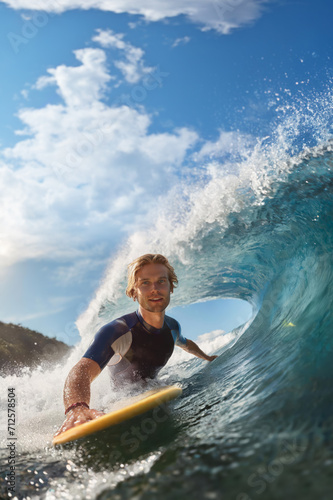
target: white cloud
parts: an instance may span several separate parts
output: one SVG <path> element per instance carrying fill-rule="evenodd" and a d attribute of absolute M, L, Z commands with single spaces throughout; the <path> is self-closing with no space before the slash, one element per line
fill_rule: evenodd
<path fill-rule="evenodd" d="M 87 279 L 87 271 L 94 273 L 98 276 L 101 268 L 102 270 L 107 263 L 107 258 L 105 258 L 105 250 L 104 245 L 94 246 L 94 258 L 82 256 L 82 259 L 74 260 L 68 265 L 60 265 L 52 272 L 52 280 L 56 283 L 69 286 L 74 283 L 77 285 L 85 286 Z M 80 299 L 80 296 L 75 297 Z M 100 257 L 101 253 L 103 258 Z"/>
<path fill-rule="evenodd" d="M 145 66 L 143 60 L 144 52 L 141 48 L 135 47 L 129 43 L 123 40 L 125 34 L 115 33 L 111 30 L 98 30 L 98 34 L 92 39 L 105 48 L 114 48 L 124 52 L 125 60 L 114 61 L 114 65 L 122 72 L 127 82 L 132 83 L 136 83 L 144 76 L 154 70 L 154 68 Z"/>
<path fill-rule="evenodd" d="M 112 79 L 108 72 L 106 66 L 106 56 L 104 51 L 100 49 L 87 48 L 74 51 L 77 60 L 83 64 L 75 67 L 69 67 L 62 65 L 48 70 L 49 76 L 40 77 L 36 83 L 35 88 L 39 90 L 49 85 L 56 85 L 58 93 L 61 95 L 67 106 L 86 106 L 97 101 L 102 97 L 106 87 L 107 82 Z"/>
<path fill-rule="evenodd" d="M 220 135 L 216 141 L 207 141 L 202 147 L 199 152 L 194 155 L 195 159 L 201 161 L 207 159 L 214 159 L 224 157 L 227 155 L 239 155 L 247 155 L 249 150 L 249 146 L 253 145 L 254 138 L 247 134 L 241 134 L 238 132 L 230 132 L 220 131 Z"/>
<path fill-rule="evenodd" d="M 186 37 L 178 38 L 176 39 L 172 45 L 173 48 L 177 47 L 179 45 L 183 45 L 187 44 L 191 40 L 189 36 L 184 36 Z"/>
<path fill-rule="evenodd" d="M 38 319 L 45 317 L 50 316 L 54 314 L 58 314 L 64 311 L 65 307 L 60 307 L 62 308 L 53 309 L 49 309 L 45 310 L 45 308 L 39 311 L 33 313 L 25 314 L 18 314 L 14 315 L 2 316 L 2 320 L 3 320 L 8 323 L 19 323 L 21 324 L 26 322 L 27 321 Z"/>
<path fill-rule="evenodd" d="M 1 320 L 6 322 L 26 324 L 26 322 L 33 320 L 50 317 L 51 316 L 59 315 L 70 307 L 73 307 L 73 303 L 80 299 L 81 295 L 58 295 L 52 296 L 49 294 L 45 294 L 45 301 L 43 305 L 40 301 L 32 301 L 28 304 L 28 299 L 26 299 L 23 305 L 16 303 L 14 308 L 9 308 L 15 310 L 14 312 L 8 309 L 8 307 L 4 307 L 1 313 Z"/>
<path fill-rule="evenodd" d="M 172 0 L 166 2 L 162 0 L 130 0 L 6 0 L 2 2 L 15 9 L 28 9 L 59 13 L 73 9 L 98 9 L 118 13 L 125 13 L 142 16 L 147 21 L 159 21 L 168 18 L 184 15 L 192 22 L 207 30 L 213 29 L 222 34 L 228 34 L 233 29 L 252 22 L 260 16 L 264 4 L 268 4 L 269 0 Z"/>
<path fill-rule="evenodd" d="M 73 67 L 62 65 L 48 70 L 48 75 L 39 78 L 35 86 L 37 90 L 47 85 L 53 85 L 62 99 L 62 103 L 36 108 L 32 107 L 19 110 L 18 116 L 23 125 L 15 145 L 2 151 L 0 159 L 0 183 L 2 194 L 0 201 L 1 218 L 0 243 L 0 261 L 2 267 L 28 258 L 45 257 L 77 262 L 71 270 L 71 277 L 82 274 L 83 268 L 97 252 L 99 261 L 105 257 L 98 247 L 103 242 L 107 254 L 111 244 L 120 243 L 124 229 L 135 226 L 137 219 L 150 211 L 152 205 L 158 205 L 158 197 L 166 193 L 176 179 L 176 174 L 188 152 L 198 140 L 197 133 L 185 128 L 169 133 L 153 133 L 149 130 L 153 123 L 142 107 L 138 110 L 127 106 L 110 107 L 102 101 L 107 83 L 114 77 L 109 74 L 105 52 L 101 49 L 86 48 L 74 52 L 79 64 Z"/>

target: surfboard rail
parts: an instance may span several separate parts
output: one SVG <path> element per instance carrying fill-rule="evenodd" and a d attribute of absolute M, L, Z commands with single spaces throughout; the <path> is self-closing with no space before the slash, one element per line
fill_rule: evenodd
<path fill-rule="evenodd" d="M 83 423 L 69 429 L 54 437 L 52 443 L 54 446 L 64 444 L 86 436 L 133 418 L 150 410 L 181 395 L 182 389 L 177 386 L 164 386 L 148 391 L 136 396 L 120 401 L 116 408 L 106 414 L 88 422 Z"/>

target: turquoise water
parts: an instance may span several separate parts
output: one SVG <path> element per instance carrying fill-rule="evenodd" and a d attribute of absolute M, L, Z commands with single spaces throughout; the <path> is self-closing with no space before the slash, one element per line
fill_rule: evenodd
<path fill-rule="evenodd" d="M 331 123 L 328 111 L 323 116 L 318 105 L 318 113 L 307 120 L 300 120 L 304 109 L 284 119 L 271 137 L 251 146 L 234 160 L 212 159 L 212 165 L 198 176 L 192 175 L 173 196 L 173 205 L 166 203 L 156 225 L 144 234 L 136 233 L 113 260 L 95 299 L 79 320 L 82 341 L 65 366 L 51 367 L 2 379 L 2 398 L 8 387 L 15 388 L 17 399 L 16 498 L 77 499 L 204 499 L 263 500 L 298 498 L 327 500 L 331 498 L 333 467 L 333 397 L 332 286 L 333 154 L 330 139 Z M 109 318 L 124 312 L 129 305 L 123 297 L 124 264 L 133 255 L 148 248 L 170 255 L 181 281 L 173 304 L 178 305 L 211 299 L 234 297 L 249 301 L 253 307 L 253 316 L 249 323 L 230 333 L 214 332 L 198 341 L 205 351 L 220 353 L 219 358 L 209 365 L 178 351 L 161 373 L 159 383 L 176 383 L 183 387 L 183 395 L 157 416 L 149 414 L 103 434 L 99 441 L 93 438 L 75 447 L 52 449 L 51 436 L 62 420 L 61 391 L 68 370 L 81 355 L 97 327 Z M 124 394 L 114 394 L 105 373 L 93 384 L 93 406 L 103 408 Z M 3 460 L 7 460 L 6 437 L 1 442 Z M 6 498 L 6 485 L 2 474 L 1 498 Z"/>

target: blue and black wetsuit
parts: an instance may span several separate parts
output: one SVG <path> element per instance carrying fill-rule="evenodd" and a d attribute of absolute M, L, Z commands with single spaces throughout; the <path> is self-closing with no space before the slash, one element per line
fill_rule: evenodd
<path fill-rule="evenodd" d="M 108 365 L 113 379 L 137 380 L 155 377 L 159 370 L 166 364 L 173 352 L 175 345 L 186 346 L 186 338 L 182 337 L 179 323 L 173 318 L 165 316 L 164 324 L 161 329 L 157 329 L 146 323 L 138 311 L 117 319 L 107 324 L 100 329 L 83 357 L 91 359 L 98 363 L 101 369 Z"/>

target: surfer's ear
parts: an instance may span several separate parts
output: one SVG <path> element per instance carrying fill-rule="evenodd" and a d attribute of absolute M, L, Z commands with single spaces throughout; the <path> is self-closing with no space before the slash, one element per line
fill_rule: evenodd
<path fill-rule="evenodd" d="M 137 282 L 136 280 L 134 286 L 133 284 L 132 293 L 132 297 L 135 302 L 137 299 Z"/>

